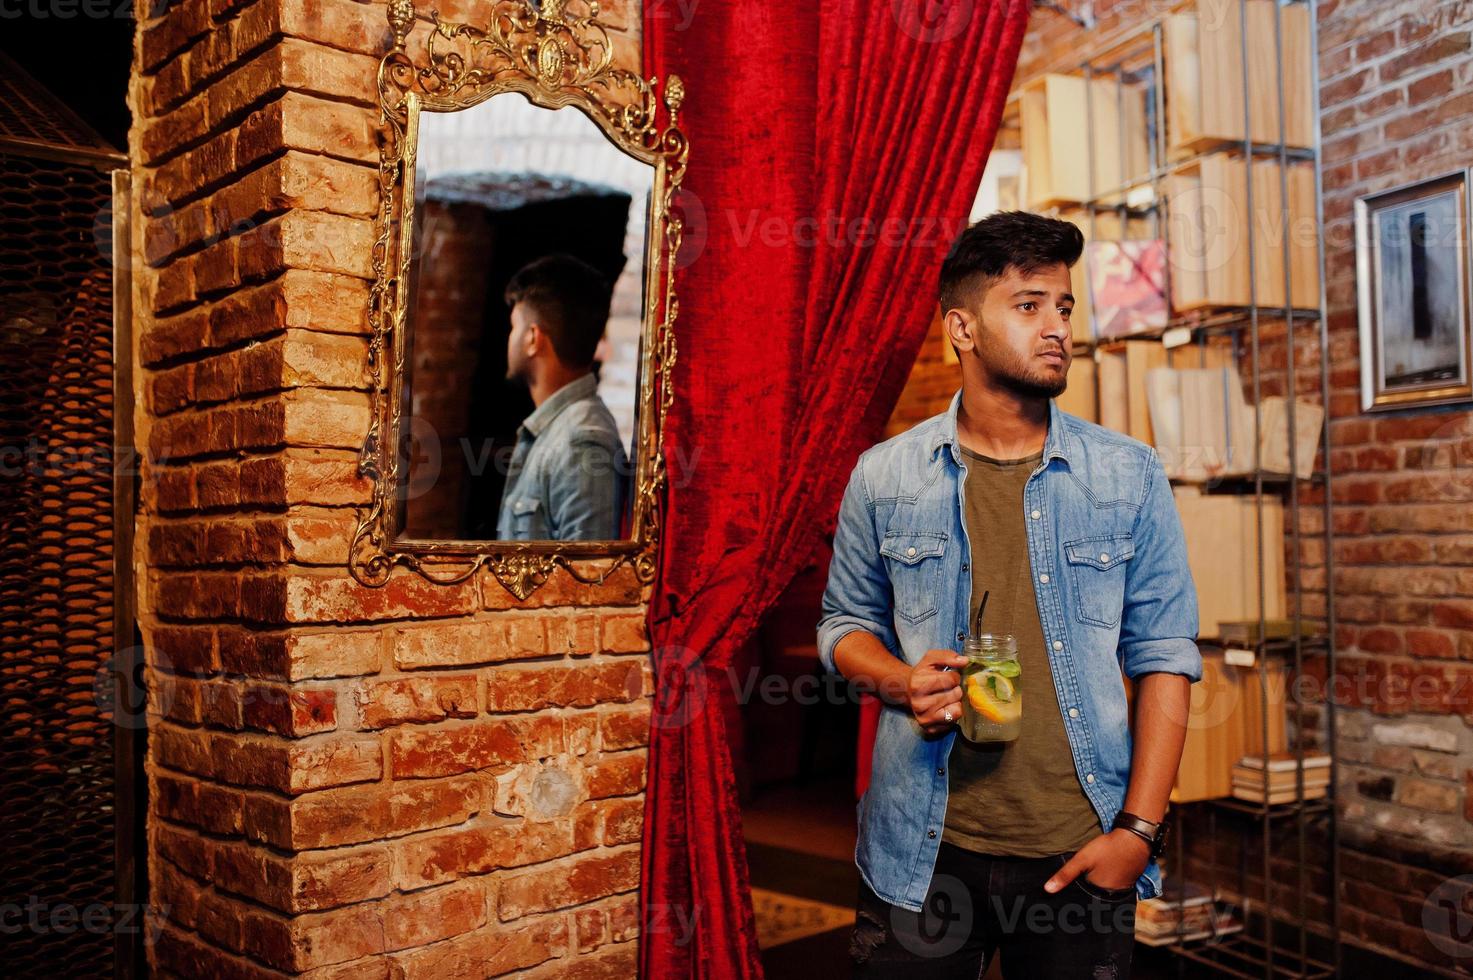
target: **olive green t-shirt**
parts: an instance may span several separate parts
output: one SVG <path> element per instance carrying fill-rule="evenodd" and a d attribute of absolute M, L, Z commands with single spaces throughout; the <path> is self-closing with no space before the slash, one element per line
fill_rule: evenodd
<path fill-rule="evenodd" d="M 1023 495 L 1024 486 L 1043 454 L 1015 460 L 994 460 L 961 448 L 966 467 L 963 514 L 971 549 L 971 600 L 968 628 L 974 621 L 985 591 L 989 594 L 981 631 L 1017 636 L 1022 706 L 1021 733 L 1014 742 L 978 745 L 958 734 L 949 757 L 949 799 L 942 840 L 975 852 L 1024 857 L 1043 857 L 1076 850 L 1101 832 L 1099 821 L 1079 782 L 1061 714 L 1038 611 L 1033 573 L 1028 557 Z"/>

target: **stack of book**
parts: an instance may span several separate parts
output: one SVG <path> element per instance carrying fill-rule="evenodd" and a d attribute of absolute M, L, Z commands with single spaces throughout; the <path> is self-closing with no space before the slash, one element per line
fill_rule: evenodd
<path fill-rule="evenodd" d="M 1281 641 L 1290 640 L 1294 634 L 1293 620 L 1277 618 L 1267 618 L 1261 636 L 1258 619 L 1244 620 L 1224 620 L 1218 622 L 1218 637 L 1224 646 L 1252 650 L 1262 641 Z M 1301 622 L 1300 635 L 1306 640 L 1316 640 L 1321 634 L 1313 623 Z"/>
<path fill-rule="evenodd" d="M 1296 784 L 1299 760 L 1294 752 L 1279 752 L 1268 756 L 1268 783 L 1267 804 L 1292 803 L 1296 798 Z M 1258 803 L 1265 803 L 1264 784 L 1264 758 L 1260 755 L 1246 755 L 1234 766 L 1232 772 L 1232 794 L 1235 798 Z M 1330 756 L 1321 754 L 1305 755 L 1303 764 L 1304 800 L 1310 800 L 1324 797 L 1330 780 Z"/>
<path fill-rule="evenodd" d="M 1245 401 L 1240 373 L 1233 367 L 1183 369 L 1159 365 L 1144 372 L 1152 441 L 1170 478 L 1201 482 L 1253 473 L 1255 431 L 1259 450 L 1257 462 L 1266 474 L 1290 474 L 1288 402 L 1281 396 L 1262 397 L 1257 424 L 1253 408 Z M 1325 414 L 1321 406 L 1301 399 L 1293 404 L 1296 438 L 1293 462 L 1299 479 L 1311 478 Z M 1102 402 L 1102 424 L 1106 416 Z"/>
<path fill-rule="evenodd" d="M 1135 934 L 1137 941 L 1153 946 L 1203 939 L 1215 935 L 1223 935 L 1241 930 L 1241 923 L 1217 909 L 1208 893 L 1200 886 L 1188 884 L 1185 896 L 1172 898 L 1162 897 L 1142 900 L 1137 904 Z"/>

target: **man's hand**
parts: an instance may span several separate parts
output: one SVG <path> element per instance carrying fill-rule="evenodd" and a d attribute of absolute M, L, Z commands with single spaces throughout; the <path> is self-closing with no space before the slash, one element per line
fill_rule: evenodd
<path fill-rule="evenodd" d="M 1140 837 L 1128 831 L 1116 829 L 1095 838 L 1079 850 L 1045 883 L 1045 891 L 1054 894 L 1082 874 L 1093 884 L 1105 889 L 1118 889 L 1133 885 L 1149 863 L 1150 845 Z"/>
<path fill-rule="evenodd" d="M 958 669 L 968 663 L 967 658 L 949 650 L 932 649 L 928 651 L 910 671 L 907 681 L 906 703 L 925 733 L 930 736 L 941 735 L 960 719 L 961 681 Z"/>

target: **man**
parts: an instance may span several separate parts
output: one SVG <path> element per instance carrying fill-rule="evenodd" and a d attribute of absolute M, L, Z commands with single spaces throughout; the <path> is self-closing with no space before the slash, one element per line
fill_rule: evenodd
<path fill-rule="evenodd" d="M 506 540 L 611 540 L 619 538 L 628 464 L 615 421 L 597 392 L 597 379 L 592 371 L 595 353 L 606 326 L 612 297 L 609 285 L 595 269 L 570 255 L 552 255 L 532 262 L 513 276 L 505 290 L 511 322 L 507 353 L 507 379 L 526 383 L 536 408 L 519 427 L 499 510 L 498 538 Z"/>
<path fill-rule="evenodd" d="M 883 700 L 869 789 L 860 804 L 857 857 L 862 883 L 853 947 L 857 977 L 978 977 L 998 951 L 1005 977 L 1123 978 L 1129 973 L 1135 900 L 1159 894 L 1159 830 L 1182 751 L 1191 683 L 1201 677 L 1196 597 L 1171 488 L 1152 448 L 1060 411 L 1052 399 L 1064 390 L 1071 358 L 1071 266 L 1082 252 L 1082 234 L 1068 222 L 1009 211 L 984 219 L 961 234 L 941 268 L 940 300 L 946 333 L 961 362 L 962 386 L 947 412 L 865 452 L 854 470 L 841 506 L 818 640 L 822 663 Z M 981 631 L 1016 635 L 1021 670 L 1022 733 L 1015 742 L 973 745 L 960 737 L 962 643 L 985 595 L 989 597 Z M 1135 683 L 1134 741 L 1121 671 Z"/>

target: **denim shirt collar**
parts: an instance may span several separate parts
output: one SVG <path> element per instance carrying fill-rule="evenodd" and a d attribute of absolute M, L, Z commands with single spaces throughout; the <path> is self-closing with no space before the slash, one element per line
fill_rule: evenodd
<path fill-rule="evenodd" d="M 540 435 L 564 409 L 576 402 L 592 396 L 596 393 L 598 380 L 593 374 L 589 373 L 565 385 L 548 398 L 523 420 L 522 427 L 534 438 Z"/>
<path fill-rule="evenodd" d="M 954 395 L 947 411 L 941 418 L 933 436 L 930 448 L 930 456 L 934 459 L 936 451 L 943 446 L 949 446 L 952 460 L 960 465 L 958 449 L 957 420 L 962 394 L 960 388 Z M 1043 460 L 1045 464 L 1053 458 L 1058 458 L 1069 464 L 1069 436 L 1062 417 L 1062 413 L 1054 399 L 1048 401 L 1049 409 L 1049 424 L 1043 451 Z"/>

